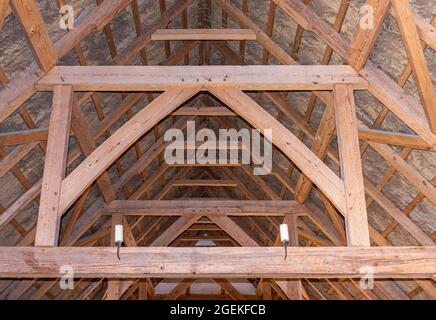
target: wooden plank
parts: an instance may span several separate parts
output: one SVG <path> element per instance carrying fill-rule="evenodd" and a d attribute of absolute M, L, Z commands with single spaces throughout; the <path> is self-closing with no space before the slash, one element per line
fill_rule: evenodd
<path fill-rule="evenodd" d="M 235 116 L 236 114 L 232 111 L 225 107 L 183 107 L 179 109 L 172 113 L 173 116 Z"/>
<path fill-rule="evenodd" d="M 283 248 L 273 247 L 236 247 L 204 248 L 149 247 L 123 248 L 121 261 L 116 257 L 116 248 L 108 247 L 52 247 L 48 248 L 26 247 L 0 247 L 0 278 L 20 277 L 25 278 L 50 278 L 62 276 L 59 269 L 63 265 L 71 265 L 75 272 L 75 277 L 84 278 L 106 277 L 111 278 L 144 278 L 148 277 L 165 278 L 190 278 L 194 273 L 197 278 L 356 278 L 363 276 L 361 268 L 370 266 L 374 269 L 374 278 L 429 278 L 434 276 L 436 263 L 436 250 L 432 247 L 325 247 L 321 248 L 311 247 L 291 247 L 288 251 L 288 260 L 283 260 Z"/>
<path fill-rule="evenodd" d="M 208 89 L 211 93 L 236 112 L 254 127 L 260 130 L 273 129 L 272 143 L 280 149 L 302 170 L 304 174 L 316 184 L 341 212 L 345 212 L 344 182 L 333 172 L 318 158 L 297 138 L 287 129 L 247 95 L 239 90 L 231 89 Z"/>
<path fill-rule="evenodd" d="M 204 90 L 211 86 L 235 86 L 243 90 L 332 90 L 334 84 L 341 83 L 352 84 L 354 89 L 367 89 L 367 82 L 360 77 L 351 67 L 343 65 L 295 65 L 291 66 L 271 65 L 252 65 L 248 66 L 57 66 L 39 81 L 36 86 L 40 90 L 51 90 L 55 84 L 71 84 L 76 91 L 162 91 L 174 86 L 189 88 L 193 86 L 202 85 Z"/>
<path fill-rule="evenodd" d="M 381 156 L 394 168 L 403 176 L 408 180 L 410 184 L 419 190 L 427 199 L 430 202 L 434 205 L 436 205 L 436 189 L 431 182 L 426 179 L 411 165 L 405 160 L 396 152 L 388 146 L 378 143 L 370 142 L 370 146 Z"/>
<path fill-rule="evenodd" d="M 200 186 L 209 187 L 238 187 L 239 183 L 239 181 L 235 180 L 223 180 L 217 179 L 219 180 L 205 179 L 183 179 L 179 180 L 175 180 L 172 184 L 172 186 L 177 187 L 196 187 Z"/>
<path fill-rule="evenodd" d="M 392 0 L 392 5 L 407 53 L 408 58 L 421 99 L 428 121 L 430 128 L 433 133 L 436 133 L 436 96 L 434 92 L 431 78 L 419 36 L 410 5 L 408 0 Z"/>
<path fill-rule="evenodd" d="M 430 47 L 435 51 L 436 51 L 436 16 L 434 15 L 432 20 L 431 23 L 426 22 L 422 17 L 415 12 L 413 12 L 413 14 L 414 20 L 420 36 L 423 41 Z"/>
<path fill-rule="evenodd" d="M 66 177 L 62 183 L 62 188 L 59 214 L 62 215 L 75 200 L 79 197 L 82 192 L 94 182 L 97 177 L 112 164 L 115 160 L 144 134 L 149 130 L 158 122 L 172 111 L 197 93 L 198 89 L 185 90 L 172 88 L 163 93 L 144 108 L 128 121 L 85 159 L 77 168 Z"/>
<path fill-rule="evenodd" d="M 252 30 L 248 29 L 157 29 L 151 36 L 151 40 L 175 40 L 179 41 L 186 40 L 222 40 L 231 41 L 252 40 L 256 40 L 256 34 Z"/>
<path fill-rule="evenodd" d="M 420 137 L 416 135 L 394 132 L 364 128 L 360 128 L 358 134 L 360 139 L 369 142 L 373 142 L 391 145 L 405 147 L 409 148 L 427 150 L 431 150 L 436 151 L 435 147 L 432 148 L 429 144 Z"/>
<path fill-rule="evenodd" d="M 73 90 L 71 86 L 56 86 L 53 95 L 53 99 L 50 119 L 48 140 L 44 165 L 44 172 L 42 181 L 40 205 L 39 208 L 35 240 L 35 246 L 56 246 L 58 242 L 60 223 L 59 207 L 62 181 L 66 173 L 66 167 L 68 151 L 71 114 L 72 108 Z"/>
<path fill-rule="evenodd" d="M 362 167 L 357 128 L 357 121 L 354 100 L 354 93 L 352 87 L 345 85 L 336 85 L 334 88 L 334 100 L 338 145 L 340 159 L 341 175 L 344 181 L 346 205 L 345 223 L 347 240 L 348 246 L 370 246 L 367 214 L 366 209 Z"/>
<path fill-rule="evenodd" d="M 373 10 L 373 16 L 372 16 L 374 27 L 367 26 L 365 29 L 360 28 L 362 24 L 358 24 L 357 30 L 355 32 L 350 47 L 350 51 L 348 59 L 352 67 L 358 71 L 362 69 L 369 57 L 372 49 L 375 43 L 376 38 L 380 31 L 391 4 L 391 0 L 366 0 L 365 6 L 370 6 Z"/>
<path fill-rule="evenodd" d="M 27 144 L 27 143 L 43 141 L 47 140 L 48 132 L 47 128 L 35 128 L 37 129 L 32 129 L 17 131 L 0 133 L 0 147 L 4 147 L 16 145 L 21 144 Z"/>
<path fill-rule="evenodd" d="M 102 210 L 101 214 L 111 214 L 163 216 L 175 216 L 201 213 L 205 215 L 249 216 L 283 216 L 287 214 L 303 215 L 308 211 L 304 206 L 295 201 L 287 200 L 278 201 L 262 200 L 213 200 L 207 199 L 197 200 L 180 199 L 176 200 L 127 200 L 115 200 L 108 205 Z"/>
<path fill-rule="evenodd" d="M 4 175 L 16 165 L 16 163 L 26 156 L 37 144 L 35 143 L 31 143 L 23 145 L 17 147 L 3 158 L 0 162 L 0 178 Z"/>
<path fill-rule="evenodd" d="M 46 27 L 35 1 L 36 0 L 11 0 L 10 2 L 13 10 L 21 24 L 32 49 L 34 55 L 41 69 L 47 72 L 57 63 L 57 54 L 53 45 L 48 35 Z"/>

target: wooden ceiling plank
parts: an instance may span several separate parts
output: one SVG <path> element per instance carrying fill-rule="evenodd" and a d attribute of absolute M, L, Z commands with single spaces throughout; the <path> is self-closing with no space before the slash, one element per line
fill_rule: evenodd
<path fill-rule="evenodd" d="M 44 172 L 42 180 L 41 195 L 35 240 L 35 246 L 57 246 L 59 238 L 60 220 L 59 207 L 62 181 L 66 173 L 67 158 L 69 141 L 70 125 L 72 109 L 73 88 L 67 85 L 65 86 L 57 86 L 54 91 L 50 120 L 48 141 L 44 165 Z"/>

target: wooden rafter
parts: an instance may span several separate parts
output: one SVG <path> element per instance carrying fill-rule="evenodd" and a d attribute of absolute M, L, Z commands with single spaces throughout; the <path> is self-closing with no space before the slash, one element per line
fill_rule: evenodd
<path fill-rule="evenodd" d="M 350 51 L 348 59 L 352 67 L 357 70 L 361 70 L 366 63 L 370 55 L 372 49 L 375 43 L 376 38 L 380 31 L 391 4 L 391 0 L 367 0 L 365 5 L 371 7 L 373 11 L 371 16 L 367 17 L 372 19 L 372 25 L 364 26 L 362 23 L 358 24 L 358 29 L 354 34 L 353 39 L 350 45 Z"/>

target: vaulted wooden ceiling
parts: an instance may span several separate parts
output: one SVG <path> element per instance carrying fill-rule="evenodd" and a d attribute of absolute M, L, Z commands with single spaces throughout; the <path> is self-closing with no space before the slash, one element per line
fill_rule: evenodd
<path fill-rule="evenodd" d="M 333 9 L 311 0 L 234 1 L 218 0 L 122 0 L 72 1 L 77 17 L 72 30 L 60 31 L 58 9 L 69 1 L 61 1 L 10 0 L 0 2 L 0 37 L 6 33 L 0 54 L 0 191 L 0 299 L 198 299 L 203 298 L 258 299 L 435 299 L 436 251 L 434 247 L 436 221 L 436 194 L 435 190 L 436 108 L 434 85 L 436 58 L 436 14 L 430 22 L 421 13 L 422 9 L 406 0 L 329 1 Z M 254 176 L 252 164 L 199 165 L 170 165 L 162 157 L 168 143 L 162 135 L 168 128 L 186 129 L 187 121 L 195 121 L 197 128 L 242 128 L 273 129 L 273 170 L 268 176 Z M 406 61 L 402 66 L 397 61 L 402 53 L 390 51 L 391 59 L 379 59 L 387 48 L 384 24 L 397 24 L 398 36 Z M 76 278 L 74 290 L 59 289 L 60 267 L 71 264 Z M 362 29 L 357 11 L 365 4 L 374 8 L 374 28 Z M 278 233 L 279 223 L 288 223 L 291 243 L 286 261 Z M 373 267 L 375 280 L 373 290 L 360 287 L 361 267 Z M 124 246 L 117 260 L 113 233 L 115 224 L 124 224 Z M 28 61 L 18 70 L 1 64 L 4 60 L 13 65 L 13 40 L 18 37 L 18 59 Z M 219 293 L 194 294 L 198 282 L 221 288 Z M 252 290 L 241 292 L 241 281 Z M 389 72 L 393 63 L 400 73 Z M 333 10 L 336 15 L 323 18 Z"/>

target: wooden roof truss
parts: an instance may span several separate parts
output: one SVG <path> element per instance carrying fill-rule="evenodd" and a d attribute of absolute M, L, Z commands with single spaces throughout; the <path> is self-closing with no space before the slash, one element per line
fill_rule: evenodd
<path fill-rule="evenodd" d="M 340 33 L 350 2 L 342 0 L 333 26 L 312 11 L 308 0 L 270 0 L 266 26 L 257 25 L 249 16 L 249 0 L 243 0 L 240 7 L 227 0 L 179 0 L 169 7 L 160 0 L 160 16 L 152 25 L 142 26 L 137 0 L 97 1 L 97 6 L 72 29 L 56 42 L 52 42 L 35 0 L 11 0 L 0 2 L 0 31 L 6 17 L 12 13 L 20 22 L 36 60 L 23 73 L 10 80 L 0 67 L 0 123 L 17 113 L 27 126 L 26 130 L 0 133 L 0 176 L 12 173 L 25 191 L 6 207 L 0 207 L 0 228 L 14 228 L 22 238 L 11 247 L 0 247 L 0 299 L 147 299 L 155 297 L 155 288 L 163 278 L 183 279 L 164 299 L 189 298 L 189 289 L 197 278 L 214 279 L 229 299 L 254 298 L 242 295 L 231 283 L 232 278 L 248 278 L 256 288 L 257 299 L 409 299 L 419 294 L 435 299 L 436 252 L 433 235 L 423 230 L 408 216 L 422 200 L 436 206 L 435 177 L 428 179 L 406 160 L 413 150 L 436 151 L 436 99 L 423 49 L 436 50 L 436 19 L 428 23 L 412 9 L 407 0 L 367 0 L 375 9 L 375 27 L 370 30 L 357 29 L 350 43 Z M 287 158 L 288 166 L 276 165 L 267 177 L 253 175 L 251 165 L 187 166 L 167 165 L 163 159 L 163 152 L 168 143 L 163 140 L 162 131 L 170 127 L 184 129 L 188 120 L 194 120 L 199 127 L 209 127 L 211 117 L 223 128 L 246 126 L 261 129 L 273 128 L 274 152 Z M 377 36 L 385 19 L 390 13 L 397 21 L 409 61 L 398 80 L 393 80 L 369 59 Z M 101 31 L 105 33 L 111 56 L 111 66 L 88 66 L 81 44 L 89 35 Z M 129 9 L 137 32 L 134 41 L 119 53 L 111 29 L 112 18 Z M 49 127 L 37 127 L 26 107 L 26 101 L 38 92 L 53 91 Z M 384 105 L 371 127 L 356 118 L 355 90 L 366 90 Z M 416 197 L 402 208 L 383 193 L 383 188 L 397 172 L 417 191 Z M 327 45 L 320 64 L 299 66 L 299 51 L 304 34 L 311 32 Z M 272 37 L 278 9 L 298 24 L 291 52 L 286 52 Z M 370 148 L 389 164 L 385 174 L 376 185 L 363 173 L 361 159 Z M 44 173 L 34 184 L 22 171 L 22 160 L 37 149 L 44 154 Z M 62 265 L 73 265 L 78 282 L 74 290 L 61 290 L 56 286 Z M 312 91 L 304 116 L 296 111 L 285 97 L 289 91 Z M 387 213 L 391 222 L 382 231 L 369 221 L 366 208 L 375 203 Z M 165 56 L 159 66 L 148 66 L 146 47 L 155 41 L 164 41 Z M 379 128 L 389 113 L 394 114 L 415 133 L 385 132 Z M 283 220 L 290 226 L 291 244 L 285 261 L 278 237 L 278 226 Z M 119 92 L 120 105 L 105 117 L 100 96 L 105 92 Z M 121 249 L 121 261 L 116 257 L 113 239 L 113 225 L 124 224 L 126 248 Z M 373 291 L 359 287 L 360 268 L 370 265 L 377 280 Z M 262 57 L 256 66 L 246 64 L 247 41 L 256 41 L 262 48 Z M 20 224 L 19 213 L 31 204 L 37 204 L 38 212 L 32 227 Z M 399 226 L 414 240 L 409 245 L 395 246 L 388 237 Z M 212 3 L 221 9 L 221 30 L 211 27 Z M 86 103 L 92 103 L 98 118 L 98 124 L 91 126 L 83 109 Z M 318 128 L 314 129 L 310 121 L 318 101 L 324 108 Z M 71 50 L 78 57 L 78 66 L 57 66 Z M 403 87 L 412 74 L 419 96 L 409 95 Z M 188 12 L 190 8 L 197 10 L 198 22 L 194 29 L 188 25 Z M 222 63 L 234 66 L 208 66 L 213 52 L 220 55 Z M 343 60 L 344 65 L 329 65 L 334 52 Z M 212 241 L 217 247 L 196 247 L 198 240 Z M 321 200 L 322 208 L 308 199 L 311 191 Z M 265 100 L 278 111 L 274 116 L 265 107 Z M 167 28 L 174 20 L 180 20 L 181 28 Z M 198 50 L 198 66 L 193 63 L 194 50 Z M 297 129 L 293 134 L 285 124 L 290 122 Z M 239 24 L 239 29 L 227 29 L 231 23 Z M 143 66 L 128 66 L 136 59 Z M 238 41 L 239 51 L 228 41 Z M 331 142 L 337 136 L 337 150 Z M 70 138 L 74 138 L 75 144 L 71 149 Z"/>

